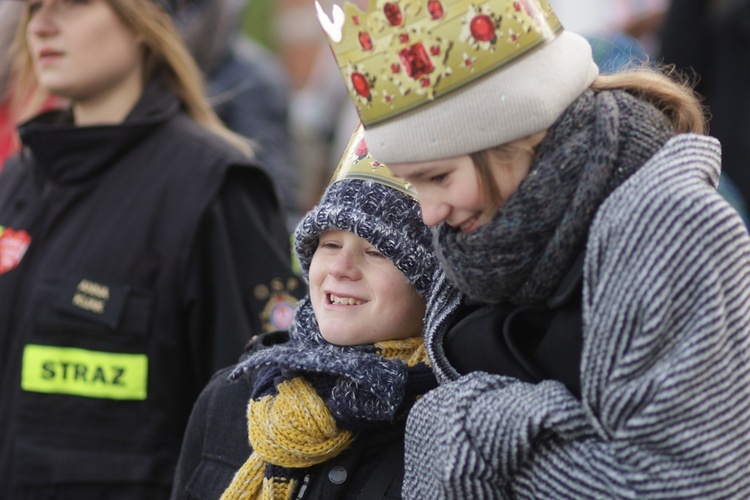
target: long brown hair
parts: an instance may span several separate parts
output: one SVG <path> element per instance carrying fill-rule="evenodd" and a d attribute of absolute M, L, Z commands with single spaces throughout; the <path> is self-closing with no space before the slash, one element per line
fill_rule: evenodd
<path fill-rule="evenodd" d="M 105 0 L 125 24 L 143 38 L 145 47 L 144 74 L 144 84 L 163 74 L 168 85 L 181 101 L 186 111 L 195 121 L 247 154 L 253 155 L 249 140 L 229 130 L 220 120 L 205 97 L 205 88 L 201 72 L 183 42 L 169 15 L 153 0 Z M 30 18 L 28 8 L 23 15 L 16 36 L 13 48 L 16 54 L 14 61 L 14 99 L 12 114 L 15 120 L 20 121 L 30 118 L 39 108 L 49 95 L 38 83 L 34 69 L 32 55 L 26 40 L 26 27 Z"/>
<path fill-rule="evenodd" d="M 623 90 L 652 104 L 669 119 L 675 132 L 704 134 L 708 132 L 707 115 L 699 96 L 694 90 L 694 82 L 670 66 L 660 67 L 644 66 L 636 69 L 608 75 L 599 75 L 590 87 L 594 92 L 617 90 Z M 487 200 L 494 206 L 500 203 L 500 195 L 492 174 L 492 163 L 508 161 L 521 154 L 531 153 L 533 158 L 535 149 L 530 136 L 491 148 L 470 154 L 475 167 L 476 173 Z"/>

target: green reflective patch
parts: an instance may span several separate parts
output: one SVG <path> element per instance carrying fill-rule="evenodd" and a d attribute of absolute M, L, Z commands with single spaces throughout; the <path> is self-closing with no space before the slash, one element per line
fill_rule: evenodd
<path fill-rule="evenodd" d="M 126 400 L 145 400 L 147 396 L 148 356 L 144 354 L 135 354 L 113 353 L 61 347 L 29 344 L 24 348 L 21 386 L 25 391 L 52 394 L 64 394 L 103 399 Z"/>

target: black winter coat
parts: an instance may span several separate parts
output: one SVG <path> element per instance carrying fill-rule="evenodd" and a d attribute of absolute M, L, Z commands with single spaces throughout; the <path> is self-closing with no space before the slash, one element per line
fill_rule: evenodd
<path fill-rule="evenodd" d="M 0 498 L 155 499 L 168 497 L 185 427 L 194 401 L 215 370 L 233 363 L 252 334 L 280 327 L 291 318 L 293 296 L 303 294 L 289 264 L 288 234 L 268 177 L 240 154 L 188 118 L 171 92 L 152 84 L 122 125 L 74 127 L 67 112 L 44 114 L 19 128 L 25 148 L 0 175 Z"/>
<path fill-rule="evenodd" d="M 219 499 L 232 480 L 236 471 L 240 469 L 252 452 L 248 439 L 246 412 L 252 389 L 252 381 L 244 378 L 232 383 L 228 378 L 234 366 L 216 373 L 199 398 L 190 417 L 175 477 L 172 500 Z M 353 444 L 341 454 L 327 462 L 308 469 L 294 498 L 316 500 L 379 499 L 400 499 L 403 477 L 404 421 L 390 426 L 359 433 Z M 253 349 L 261 347 L 263 342 L 270 344 L 285 340 L 285 333 L 279 332 L 265 335 L 261 342 L 253 343 Z"/>

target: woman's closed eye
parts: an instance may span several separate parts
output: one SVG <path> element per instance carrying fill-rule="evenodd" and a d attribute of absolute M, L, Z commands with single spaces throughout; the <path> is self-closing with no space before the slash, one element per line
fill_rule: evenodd
<path fill-rule="evenodd" d="M 444 182 L 447 179 L 448 175 L 447 173 L 442 173 L 444 174 L 440 174 L 434 175 L 429 178 L 429 182 L 435 184 L 440 184 Z"/>

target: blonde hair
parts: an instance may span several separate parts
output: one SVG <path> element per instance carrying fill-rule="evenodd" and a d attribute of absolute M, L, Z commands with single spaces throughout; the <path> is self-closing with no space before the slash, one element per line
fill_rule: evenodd
<path fill-rule="evenodd" d="M 596 92 L 612 90 L 623 90 L 648 102 L 664 113 L 670 121 L 675 133 L 689 133 L 706 134 L 708 129 L 706 112 L 698 95 L 694 90 L 694 84 L 683 74 L 675 70 L 673 66 L 656 67 L 648 66 L 643 66 L 635 70 L 607 75 L 599 75 L 590 88 Z"/>
<path fill-rule="evenodd" d="M 190 54 L 168 14 L 153 0 L 106 0 L 125 25 L 143 38 L 145 48 L 144 65 L 144 85 L 155 78 L 164 78 L 167 85 L 177 95 L 188 114 L 199 124 L 250 156 L 253 154 L 250 140 L 228 129 L 218 117 L 205 96 L 205 88 L 200 70 Z M 49 96 L 48 92 L 41 88 L 35 74 L 31 52 L 26 41 L 26 27 L 30 18 L 27 8 L 23 15 L 16 36 L 13 49 L 16 54 L 14 61 L 14 99 L 11 116 L 17 121 L 29 119 Z"/>
<path fill-rule="evenodd" d="M 706 112 L 697 93 L 693 89 L 694 83 L 676 71 L 673 66 L 656 67 L 645 66 L 627 71 L 606 75 L 599 75 L 590 87 L 594 92 L 618 90 L 623 90 L 653 105 L 667 117 L 676 133 L 689 133 L 706 134 L 708 129 Z M 529 154 L 534 157 L 537 151 L 531 135 L 502 145 L 470 154 L 478 178 L 486 198 L 494 206 L 500 203 L 500 195 L 492 174 L 493 161 L 508 162 L 523 154 Z"/>

